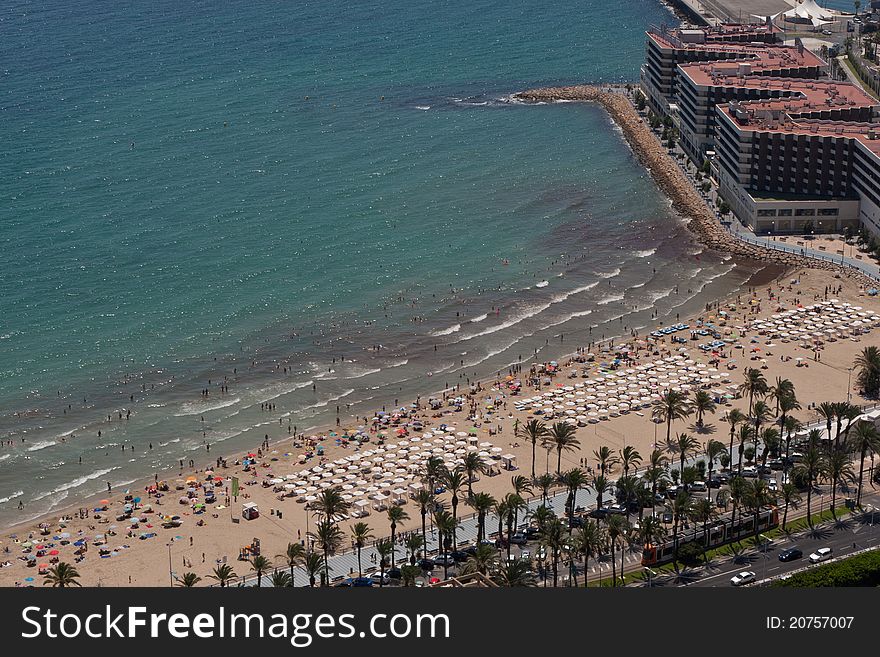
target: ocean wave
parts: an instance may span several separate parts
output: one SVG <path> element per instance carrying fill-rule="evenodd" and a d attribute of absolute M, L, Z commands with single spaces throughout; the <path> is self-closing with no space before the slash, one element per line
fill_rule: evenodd
<path fill-rule="evenodd" d="M 288 383 L 284 383 L 271 386 L 262 389 L 257 392 L 257 403 L 264 403 L 290 393 L 299 389 L 311 386 L 315 383 L 312 379 L 304 382 L 299 382 L 292 385 Z"/>
<path fill-rule="evenodd" d="M 299 411 L 303 411 L 317 408 L 321 408 L 325 407 L 332 402 L 337 401 L 355 392 L 355 389 L 349 389 L 336 396 L 330 397 L 320 402 L 302 407 Z"/>
<path fill-rule="evenodd" d="M 567 292 L 552 297 L 552 303 L 559 303 L 566 300 L 572 296 L 588 291 L 599 285 L 599 281 L 596 281 L 573 289 Z"/>
<path fill-rule="evenodd" d="M 650 256 L 657 252 L 655 247 L 651 249 L 643 250 L 635 252 L 635 257 L 642 258 Z"/>
<path fill-rule="evenodd" d="M 596 275 L 603 279 L 607 279 L 612 278 L 618 276 L 621 272 L 621 268 L 616 268 L 610 272 L 598 273 Z"/>
<path fill-rule="evenodd" d="M 394 368 L 403 366 L 407 364 L 408 364 L 409 360 L 407 359 L 402 359 L 402 360 L 391 363 L 388 367 L 390 368 Z"/>
<path fill-rule="evenodd" d="M 487 319 L 488 315 L 489 314 L 483 314 L 478 316 L 471 319 L 469 323 L 477 323 Z"/>
<path fill-rule="evenodd" d="M 341 377 L 344 379 L 356 379 L 380 372 L 383 370 L 380 368 L 371 368 L 373 369 L 368 369 L 362 372 L 349 376 Z"/>
<path fill-rule="evenodd" d="M 47 497 L 59 494 L 81 486 L 90 481 L 104 476 L 120 468 L 117 466 L 110 468 L 97 470 L 89 474 L 72 480 L 63 484 L 48 492 L 44 492 L 34 497 L 34 501 L 38 501 Z"/>
<path fill-rule="evenodd" d="M 431 109 L 431 105 L 416 105 L 415 108 L 422 111 L 426 111 Z"/>
<path fill-rule="evenodd" d="M 613 302 L 622 300 L 626 297 L 624 293 L 619 293 L 617 294 L 612 294 L 602 298 L 602 299 L 597 302 L 597 305 L 606 305 Z"/>
<path fill-rule="evenodd" d="M 187 402 L 181 405 L 181 410 L 177 413 L 173 413 L 174 417 L 181 417 L 200 414 L 227 407 L 242 402 L 239 397 L 230 400 L 226 400 L 218 403 L 205 403 Z"/>
<path fill-rule="evenodd" d="M 11 456 L 11 454 L 7 454 L 0 455 L 0 461 L 3 461 L 10 458 Z"/>
<path fill-rule="evenodd" d="M 445 329 L 440 329 L 433 331 L 429 332 L 429 336 L 437 337 L 451 334 L 457 332 L 462 328 L 460 324 L 455 324 Z"/>
<path fill-rule="evenodd" d="M 520 313 L 515 315 L 510 319 L 502 323 L 474 334 L 462 337 L 456 342 L 461 342 L 470 340 L 497 332 L 513 326 L 544 311 L 552 306 L 553 301 L 532 306 Z"/>
<path fill-rule="evenodd" d="M 51 440 L 40 441 L 28 447 L 27 450 L 29 452 L 39 451 L 52 446 L 57 445 L 57 441 L 49 439 Z"/>
<path fill-rule="evenodd" d="M 0 498 L 0 504 L 5 503 L 22 496 L 25 493 L 21 490 L 15 492 L 8 496 Z"/>

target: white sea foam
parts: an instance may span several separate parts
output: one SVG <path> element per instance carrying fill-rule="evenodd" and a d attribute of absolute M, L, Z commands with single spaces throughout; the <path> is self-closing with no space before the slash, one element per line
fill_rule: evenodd
<path fill-rule="evenodd" d="M 15 492 L 8 496 L 0 498 L 0 504 L 5 503 L 22 496 L 24 493 L 20 490 Z"/>
<path fill-rule="evenodd" d="M 615 294 L 612 294 L 602 298 L 602 299 L 597 302 L 597 305 L 606 305 L 616 301 L 620 301 L 624 299 L 625 295 L 624 293 L 619 293 Z"/>
<path fill-rule="evenodd" d="M 424 111 L 430 110 L 431 108 L 431 106 L 420 105 L 416 105 L 415 108 L 416 109 Z"/>
<path fill-rule="evenodd" d="M 597 273 L 598 276 L 603 279 L 607 279 L 612 278 L 618 276 L 621 272 L 621 268 L 616 268 L 610 272 Z"/>
<path fill-rule="evenodd" d="M 334 396 L 320 402 L 303 407 L 298 411 L 303 411 L 312 409 L 317 408 L 321 408 L 325 407 L 332 402 L 337 401 L 355 392 L 355 389 L 349 389 L 344 392 L 336 396 Z"/>
<path fill-rule="evenodd" d="M 461 324 L 455 324 L 450 327 L 429 332 L 429 335 L 436 337 L 447 335 L 460 331 L 461 327 Z"/>
<path fill-rule="evenodd" d="M 637 251 L 635 254 L 636 257 L 641 258 L 647 257 L 652 255 L 657 252 L 655 247 L 651 249 Z"/>
<path fill-rule="evenodd" d="M 489 314 L 483 314 L 478 316 L 471 319 L 470 322 L 473 323 L 477 323 L 487 319 L 488 315 Z"/>
<path fill-rule="evenodd" d="M 286 382 L 261 389 L 257 393 L 257 403 L 264 403 L 290 393 L 299 389 L 311 386 L 315 383 L 312 379 L 304 382 L 298 382 L 292 385 Z"/>
<path fill-rule="evenodd" d="M 549 286 L 549 282 L 545 280 L 544 280 L 542 281 L 541 281 L 534 286 L 537 288 L 541 288 Z"/>
<path fill-rule="evenodd" d="M 11 456 L 11 455 L 7 453 L 7 454 L 0 455 L 0 461 L 3 461 L 10 458 Z"/>
<path fill-rule="evenodd" d="M 49 440 L 41 441 L 33 444 L 26 449 L 29 452 L 39 451 L 57 444 L 56 440 Z"/>
<path fill-rule="evenodd" d="M 373 374 L 377 373 L 382 371 L 381 368 L 375 368 L 371 369 L 368 369 L 359 373 L 344 377 L 341 378 L 345 379 L 355 379 L 364 377 Z"/>
<path fill-rule="evenodd" d="M 409 363 L 408 359 L 401 359 L 403 360 L 393 362 L 393 363 L 389 365 L 389 368 L 393 368 L 400 367 L 405 365 Z"/>
<path fill-rule="evenodd" d="M 230 406 L 241 402 L 241 398 L 235 398 L 215 403 L 197 402 L 187 402 L 182 404 L 178 413 L 174 413 L 174 417 L 180 417 L 204 413 Z"/>
<path fill-rule="evenodd" d="M 69 490 L 77 488 L 90 481 L 104 476 L 120 468 L 117 466 L 110 468 L 97 470 L 89 474 L 72 480 L 63 484 L 48 492 L 41 493 L 34 498 L 35 501 L 59 494 Z"/>

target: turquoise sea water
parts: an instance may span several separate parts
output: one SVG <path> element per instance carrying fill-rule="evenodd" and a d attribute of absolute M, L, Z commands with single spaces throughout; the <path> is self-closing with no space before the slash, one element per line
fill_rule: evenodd
<path fill-rule="evenodd" d="M 77 498 L 175 466 L 179 459 L 205 459 L 204 442 L 214 445 L 210 457 L 287 434 L 287 423 L 308 428 L 359 413 L 504 368 L 512 362 L 564 351 L 583 341 L 649 324 L 653 304 L 664 313 L 682 312 L 740 283 L 745 273 L 693 243 L 603 112 L 587 105 L 525 106 L 509 102 L 509 93 L 538 85 L 636 80 L 643 57 L 645 26 L 675 19 L 655 1 L 487 2 L 305 1 L 100 3 L 9 0 L 0 9 L 0 146 L 4 172 L 0 179 L 0 437 L 13 444 L 0 447 L 0 521 L 4 524 L 75 502 Z"/>

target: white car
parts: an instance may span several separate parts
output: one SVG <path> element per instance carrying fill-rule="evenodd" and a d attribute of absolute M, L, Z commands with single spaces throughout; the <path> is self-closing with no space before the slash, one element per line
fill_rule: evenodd
<path fill-rule="evenodd" d="M 819 563 L 829 559 L 832 557 L 832 549 L 829 547 L 824 547 L 818 549 L 808 557 L 811 563 Z"/>
<path fill-rule="evenodd" d="M 731 584 L 734 586 L 741 586 L 755 581 L 756 577 L 755 573 L 750 571 L 742 571 L 731 578 Z"/>

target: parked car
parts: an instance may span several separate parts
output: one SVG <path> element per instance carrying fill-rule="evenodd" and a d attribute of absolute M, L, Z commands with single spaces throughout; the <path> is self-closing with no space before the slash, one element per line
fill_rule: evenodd
<path fill-rule="evenodd" d="M 527 543 L 528 539 L 525 533 L 521 532 L 517 532 L 512 535 L 510 539 L 510 543 L 514 545 L 523 545 Z"/>
<path fill-rule="evenodd" d="M 434 559 L 425 558 L 417 562 L 417 564 L 422 570 L 426 571 L 430 571 L 434 569 L 436 565 Z"/>
<path fill-rule="evenodd" d="M 713 475 L 708 481 L 709 488 L 720 488 L 723 482 L 721 476 L 717 475 Z"/>
<path fill-rule="evenodd" d="M 434 564 L 438 566 L 451 566 L 455 564 L 455 560 L 451 554 L 447 554 L 443 555 L 441 554 L 433 558 Z"/>
<path fill-rule="evenodd" d="M 394 579 L 398 580 L 402 579 L 402 573 L 399 567 L 395 567 L 389 569 L 386 574 L 390 579 Z"/>
<path fill-rule="evenodd" d="M 370 577 L 374 585 L 387 585 L 390 581 L 390 577 L 389 573 L 385 573 L 377 572 L 378 573 L 373 573 Z"/>
<path fill-rule="evenodd" d="M 811 563 L 819 563 L 827 560 L 832 557 L 832 548 L 828 547 L 824 547 L 818 549 L 808 557 Z"/>
<path fill-rule="evenodd" d="M 705 481 L 698 480 L 700 481 L 695 481 L 689 485 L 689 491 L 703 492 L 707 490 L 707 485 Z"/>
<path fill-rule="evenodd" d="M 803 555 L 803 551 L 796 547 L 791 547 L 779 553 L 778 559 L 783 562 L 787 562 L 795 560 L 801 558 Z"/>
<path fill-rule="evenodd" d="M 769 460 L 768 464 L 771 470 L 778 471 L 783 469 L 784 464 L 782 459 L 774 459 L 770 461 Z"/>
<path fill-rule="evenodd" d="M 528 540 L 537 540 L 540 535 L 540 531 L 538 527 L 533 527 L 529 526 L 525 531 L 525 535 Z"/>
<path fill-rule="evenodd" d="M 734 586 L 741 586 L 755 581 L 756 577 L 755 573 L 751 571 L 742 571 L 738 573 L 731 578 L 731 584 Z"/>
<path fill-rule="evenodd" d="M 372 578 L 368 577 L 357 577 L 355 578 L 347 578 L 340 583 L 339 586 L 346 587 L 372 587 L 374 583 Z"/>
<path fill-rule="evenodd" d="M 462 550 L 456 550 L 452 552 L 451 551 L 450 555 L 455 562 L 462 562 L 467 560 L 470 555 L 466 551 Z"/>

